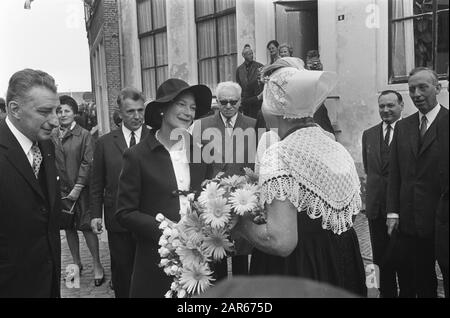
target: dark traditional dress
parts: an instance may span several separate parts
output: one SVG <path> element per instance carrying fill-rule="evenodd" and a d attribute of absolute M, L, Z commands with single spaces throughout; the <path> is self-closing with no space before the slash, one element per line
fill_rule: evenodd
<path fill-rule="evenodd" d="M 284 139 L 268 148 L 262 159 L 260 171 L 261 198 L 263 202 L 269 204 L 275 199 L 282 201 L 289 200 L 298 210 L 297 224 L 298 232 L 298 243 L 294 251 L 286 258 L 266 254 L 256 249 L 253 252 L 250 271 L 252 275 L 281 275 L 303 277 L 330 284 L 363 296 L 367 294 L 365 283 L 365 273 L 357 236 L 353 228 L 352 217 L 359 212 L 360 203 L 359 190 L 359 180 L 353 160 L 344 147 L 330 138 L 318 127 L 305 127 L 292 132 Z"/>

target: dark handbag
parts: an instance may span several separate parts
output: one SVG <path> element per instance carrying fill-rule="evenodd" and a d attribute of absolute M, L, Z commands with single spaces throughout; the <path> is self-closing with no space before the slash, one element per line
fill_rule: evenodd
<path fill-rule="evenodd" d="M 84 188 L 81 192 L 76 205 L 75 208 L 75 226 L 77 230 L 82 231 L 91 231 L 91 225 L 90 227 L 91 219 L 91 215 L 89 207 L 89 202 L 88 198 L 89 192 L 87 188 Z"/>
<path fill-rule="evenodd" d="M 75 207 L 77 203 L 77 201 L 73 201 L 66 198 L 61 200 L 62 206 L 60 217 L 60 229 L 72 229 L 74 225 L 75 211 Z"/>

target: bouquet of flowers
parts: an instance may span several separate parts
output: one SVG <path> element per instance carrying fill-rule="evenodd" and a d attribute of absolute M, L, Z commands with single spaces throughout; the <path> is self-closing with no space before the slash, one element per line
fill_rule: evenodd
<path fill-rule="evenodd" d="M 229 177 L 223 177 L 223 173 L 219 173 L 214 179 L 204 181 L 202 185 L 203 189 L 196 200 L 193 193 L 188 195 L 190 205 L 186 212 L 182 214 L 179 223 L 172 222 L 161 214 L 156 217 L 160 223 L 159 227 L 163 232 L 159 242 L 160 247 L 158 251 L 161 257 L 160 265 L 166 274 L 173 277 L 173 281 L 165 297 L 170 298 L 174 297 L 183 298 L 202 293 L 211 286 L 214 280 L 212 270 L 210 266 L 211 262 L 217 262 L 230 255 L 234 252 L 234 243 L 231 235 L 231 231 L 238 221 L 239 216 L 249 213 L 253 218 L 254 223 L 265 223 L 264 211 L 259 202 L 259 188 L 257 183 L 258 177 L 251 169 L 245 168 L 245 176 L 234 175 Z"/>

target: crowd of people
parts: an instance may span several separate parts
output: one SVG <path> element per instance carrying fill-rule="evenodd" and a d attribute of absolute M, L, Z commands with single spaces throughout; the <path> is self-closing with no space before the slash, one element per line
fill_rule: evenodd
<path fill-rule="evenodd" d="M 241 217 L 233 230 L 236 252 L 231 258 L 212 264 L 215 282 L 226 281 L 230 271 L 234 276 L 292 277 L 330 284 L 330 295 L 339 295 L 335 288 L 351 295 L 367 297 L 366 277 L 358 240 L 353 223 L 361 208 L 360 181 L 352 156 L 336 139 L 324 102 L 337 84 L 337 73 L 324 71 L 317 50 L 308 51 L 306 62 L 293 56 L 292 46 L 272 40 L 267 45 L 271 63 L 265 65 L 255 62 L 251 45 L 245 45 L 242 51 L 244 62 L 236 69 L 236 80 L 218 83 L 215 93 L 218 111 L 211 111 L 213 93 L 205 84 L 191 85 L 180 79 L 170 78 L 159 86 L 154 100 L 149 103 L 138 89 L 127 87 L 119 92 L 114 118 L 117 128 L 94 141 L 90 133 L 76 120 L 79 106 L 71 96 L 58 96 L 54 78 L 42 71 L 27 69 L 16 72 L 10 79 L 5 103 L 0 100 L 0 113 L 6 114 L 0 123 L 0 297 L 60 297 L 61 253 L 60 229 L 64 230 L 73 260 L 81 275 L 83 267 L 80 257 L 78 230 L 83 233 L 92 256 L 95 287 L 105 283 L 105 273 L 100 260 L 98 236 L 106 225 L 111 263 L 111 285 L 117 298 L 138 297 L 163 297 L 172 282 L 159 266 L 158 242 L 162 233 L 155 215 L 159 213 L 176 222 L 189 203 L 187 195 L 193 191 L 200 192 L 203 181 L 221 173 L 225 176 L 244 175 L 244 167 L 256 169 L 266 216 L 265 224 L 257 224 L 248 216 Z M 441 88 L 436 72 L 427 68 L 416 68 L 409 74 L 409 96 L 419 112 L 402 119 L 403 96 L 394 90 L 383 91 L 377 99 L 381 123 L 364 131 L 362 139 L 364 169 L 367 175 L 366 214 L 368 218 L 374 263 L 380 268 L 380 297 L 437 297 L 436 260 L 443 274 L 446 298 L 448 294 L 448 110 L 436 101 Z M 222 143 L 205 157 L 201 151 L 216 141 L 218 135 Z M 236 289 L 240 296 L 252 297 L 252 288 Z M 210 295 L 224 295 L 213 286 Z M 245 139 L 236 137 L 242 131 L 249 133 Z M 175 139 L 174 131 L 185 131 Z M 218 134 L 204 133 L 213 128 Z M 257 144 L 252 143 L 251 135 L 256 136 Z M 279 283 L 290 285 L 280 278 Z"/>

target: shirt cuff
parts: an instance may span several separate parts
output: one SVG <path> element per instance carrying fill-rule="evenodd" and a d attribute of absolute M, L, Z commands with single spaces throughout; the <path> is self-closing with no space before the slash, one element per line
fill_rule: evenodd
<path fill-rule="evenodd" d="M 388 219 L 392 219 L 396 218 L 397 219 L 399 218 L 399 214 L 397 213 L 388 213 L 387 216 Z"/>

